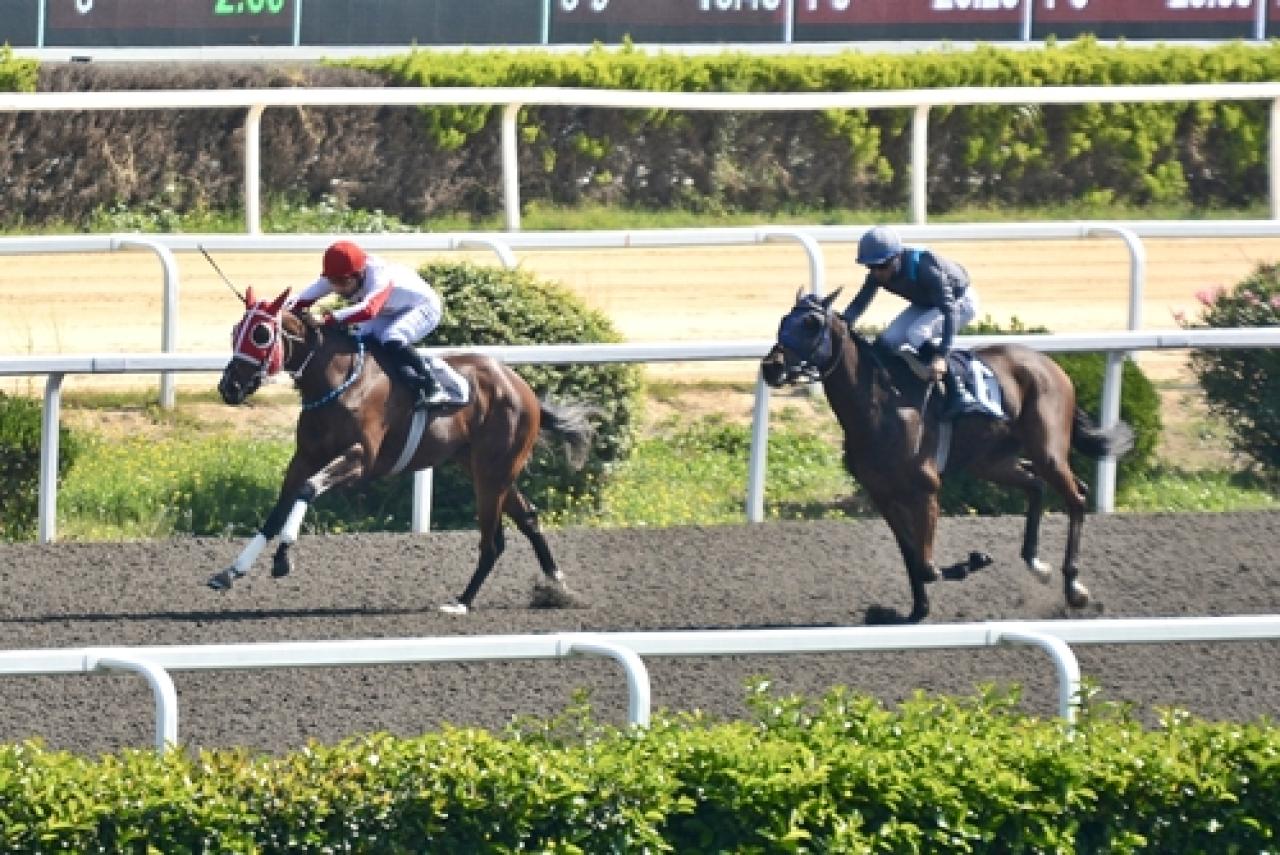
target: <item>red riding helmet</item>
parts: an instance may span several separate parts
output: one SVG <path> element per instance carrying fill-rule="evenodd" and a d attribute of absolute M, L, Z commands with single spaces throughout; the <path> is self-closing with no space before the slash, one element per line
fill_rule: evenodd
<path fill-rule="evenodd" d="M 354 243 L 349 241 L 338 241 L 331 245 L 324 253 L 322 271 L 322 276 L 329 279 L 357 274 L 364 270 L 366 263 L 366 253 Z"/>

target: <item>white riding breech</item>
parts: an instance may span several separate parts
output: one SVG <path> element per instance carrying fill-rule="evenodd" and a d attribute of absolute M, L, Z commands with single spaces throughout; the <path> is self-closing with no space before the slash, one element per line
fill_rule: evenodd
<path fill-rule="evenodd" d="M 935 341 L 941 339 L 944 327 L 943 313 L 940 309 L 910 305 L 895 318 L 877 338 L 895 351 L 905 343 L 918 351 L 926 341 Z M 953 314 L 954 328 L 957 333 L 975 318 L 979 307 L 975 289 L 971 286 L 955 301 Z"/>
<path fill-rule="evenodd" d="M 438 326 L 442 315 L 440 305 L 437 301 L 430 300 L 397 315 L 380 315 L 359 325 L 362 334 L 373 337 L 382 342 L 391 342 L 412 345 L 424 339 Z"/>

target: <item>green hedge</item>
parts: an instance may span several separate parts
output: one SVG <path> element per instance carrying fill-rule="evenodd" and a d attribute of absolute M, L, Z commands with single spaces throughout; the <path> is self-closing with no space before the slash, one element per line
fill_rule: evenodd
<path fill-rule="evenodd" d="M 1212 411 L 1224 420 L 1231 435 L 1233 449 L 1253 463 L 1262 475 L 1275 483 L 1280 483 L 1280 351 L 1275 348 L 1246 348 L 1192 351 L 1190 363 Z M 1246 278 L 1231 288 L 1207 289 L 1198 294 L 1203 310 L 1197 319 L 1184 319 L 1184 325 L 1195 327 L 1274 327 L 1280 324 L 1280 264 L 1262 263 Z"/>
<path fill-rule="evenodd" d="M 126 752 L 93 760 L 27 745 L 0 747 L 0 849 L 8 853 L 85 852 L 325 852 L 792 853 L 797 852 L 1182 853 L 1275 851 L 1280 810 L 1280 733 L 1271 723 L 1207 723 L 1169 712 L 1160 728 L 1146 729 L 1118 707 L 1089 704 L 1077 730 L 1022 714 L 1015 693 L 991 690 L 977 699 L 914 697 L 895 709 L 837 688 L 816 702 L 770 695 L 760 684 L 751 699 L 756 720 L 716 724 L 694 716 L 657 716 L 647 733 L 593 724 L 588 709 L 570 710 L 558 722 L 525 722 L 502 733 L 456 728 L 405 740 L 377 734 L 279 757 L 252 757 L 243 752 Z"/>
<path fill-rule="evenodd" d="M 8 396 L 0 391 L 0 541 L 33 539 L 37 533 L 42 417 L 41 405 L 36 400 Z M 82 447 L 80 439 L 65 427 L 59 427 L 58 478 L 62 478 L 77 459 Z"/>
<path fill-rule="evenodd" d="M 345 86 L 572 87 L 691 92 L 829 92 L 951 87 L 1052 86 L 1272 81 L 1280 78 L 1280 43 L 1231 43 L 1209 47 L 1100 45 L 1088 39 L 1033 49 L 980 47 L 973 50 L 773 56 L 738 52 L 691 56 L 597 49 L 575 54 L 534 51 L 421 52 L 328 65 L 52 64 L 38 69 L 41 91 Z M 567 108 L 525 107 L 519 117 L 520 197 L 526 205 L 616 205 L 701 212 L 742 211 L 767 215 L 794 210 L 905 210 L 910 194 L 911 109 L 839 110 L 758 113 Z M 933 107 L 929 114 L 929 206 L 935 214 L 974 207 L 1180 204 L 1214 209 L 1259 207 L 1267 203 L 1269 102 L 1251 101 Z M 242 110 L 0 113 L 0 171 L 10 179 L 13 203 L 0 212 L 0 223 L 23 227 L 66 221 L 90 227 L 104 210 L 150 210 L 161 223 L 182 214 L 241 209 Z M 490 216 L 502 211 L 500 107 L 464 106 L 433 108 L 351 106 L 266 111 L 261 131 L 263 195 L 269 200 L 370 211 L 425 228 L 439 215 Z M 13 63 L 7 80 L 0 64 L 0 87 L 30 89 L 31 68 Z"/>
<path fill-rule="evenodd" d="M 522 199 L 574 204 L 586 199 L 658 207 L 775 212 L 792 206 L 889 209 L 907 204 L 912 109 L 832 110 L 814 113 L 735 113 L 528 107 L 521 114 Z M 966 206 L 1018 205 L 1034 208 L 1061 202 L 1146 204 L 1188 201 L 1195 205 L 1234 206 L 1265 200 L 1268 101 L 936 107 L 929 114 L 929 208 L 940 213 Z M 528 51 L 451 55 L 423 52 L 354 63 L 406 86 L 558 86 L 692 92 L 815 92 L 964 87 L 1020 87 L 1270 81 L 1280 76 L 1280 46 L 1234 43 L 1210 47 L 1101 45 L 1090 39 L 1033 50 L 981 47 L 976 50 L 771 56 L 737 53 L 698 56 L 598 50 L 581 57 Z M 500 107 L 467 107 L 425 110 L 427 135 L 446 151 L 477 144 L 491 149 Z"/>

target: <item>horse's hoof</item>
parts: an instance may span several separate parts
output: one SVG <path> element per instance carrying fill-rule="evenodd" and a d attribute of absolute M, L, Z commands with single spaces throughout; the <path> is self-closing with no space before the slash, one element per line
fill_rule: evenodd
<path fill-rule="evenodd" d="M 469 613 L 470 609 L 467 605 L 456 601 L 439 605 L 439 611 L 446 614 L 459 615 L 465 615 Z"/>
<path fill-rule="evenodd" d="M 1068 584 L 1066 591 L 1066 599 L 1069 606 L 1078 609 L 1086 607 L 1090 601 L 1090 593 L 1087 587 L 1077 581 L 1073 581 Z"/>
<path fill-rule="evenodd" d="M 207 583 L 208 587 L 216 591 L 225 591 L 230 590 L 235 579 L 243 576 L 245 574 L 237 572 L 234 568 L 229 568 L 209 578 Z"/>
<path fill-rule="evenodd" d="M 940 571 L 936 565 L 931 563 L 921 568 L 916 574 L 918 581 L 925 583 L 931 583 L 936 582 L 944 578 L 944 574 Z"/>
<path fill-rule="evenodd" d="M 1050 565 L 1037 557 L 1025 561 L 1025 565 L 1028 570 L 1037 580 L 1043 584 L 1047 584 L 1051 581 L 1052 575 L 1052 569 Z"/>
<path fill-rule="evenodd" d="M 287 556 L 283 557 L 276 557 L 273 561 L 271 571 L 272 578 L 282 578 L 288 576 L 292 570 L 292 560 Z"/>
<path fill-rule="evenodd" d="M 994 563 L 994 559 L 987 553 L 975 551 L 970 551 L 968 559 L 968 570 L 971 572 L 986 568 Z"/>

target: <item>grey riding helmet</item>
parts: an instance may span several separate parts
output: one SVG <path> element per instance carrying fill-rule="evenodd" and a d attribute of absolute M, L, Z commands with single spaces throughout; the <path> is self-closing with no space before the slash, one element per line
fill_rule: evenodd
<path fill-rule="evenodd" d="M 861 237 L 858 247 L 857 263 L 861 265 L 876 265 L 884 263 L 898 254 L 902 251 L 903 246 L 900 236 L 890 227 L 878 226 L 869 230 Z"/>

